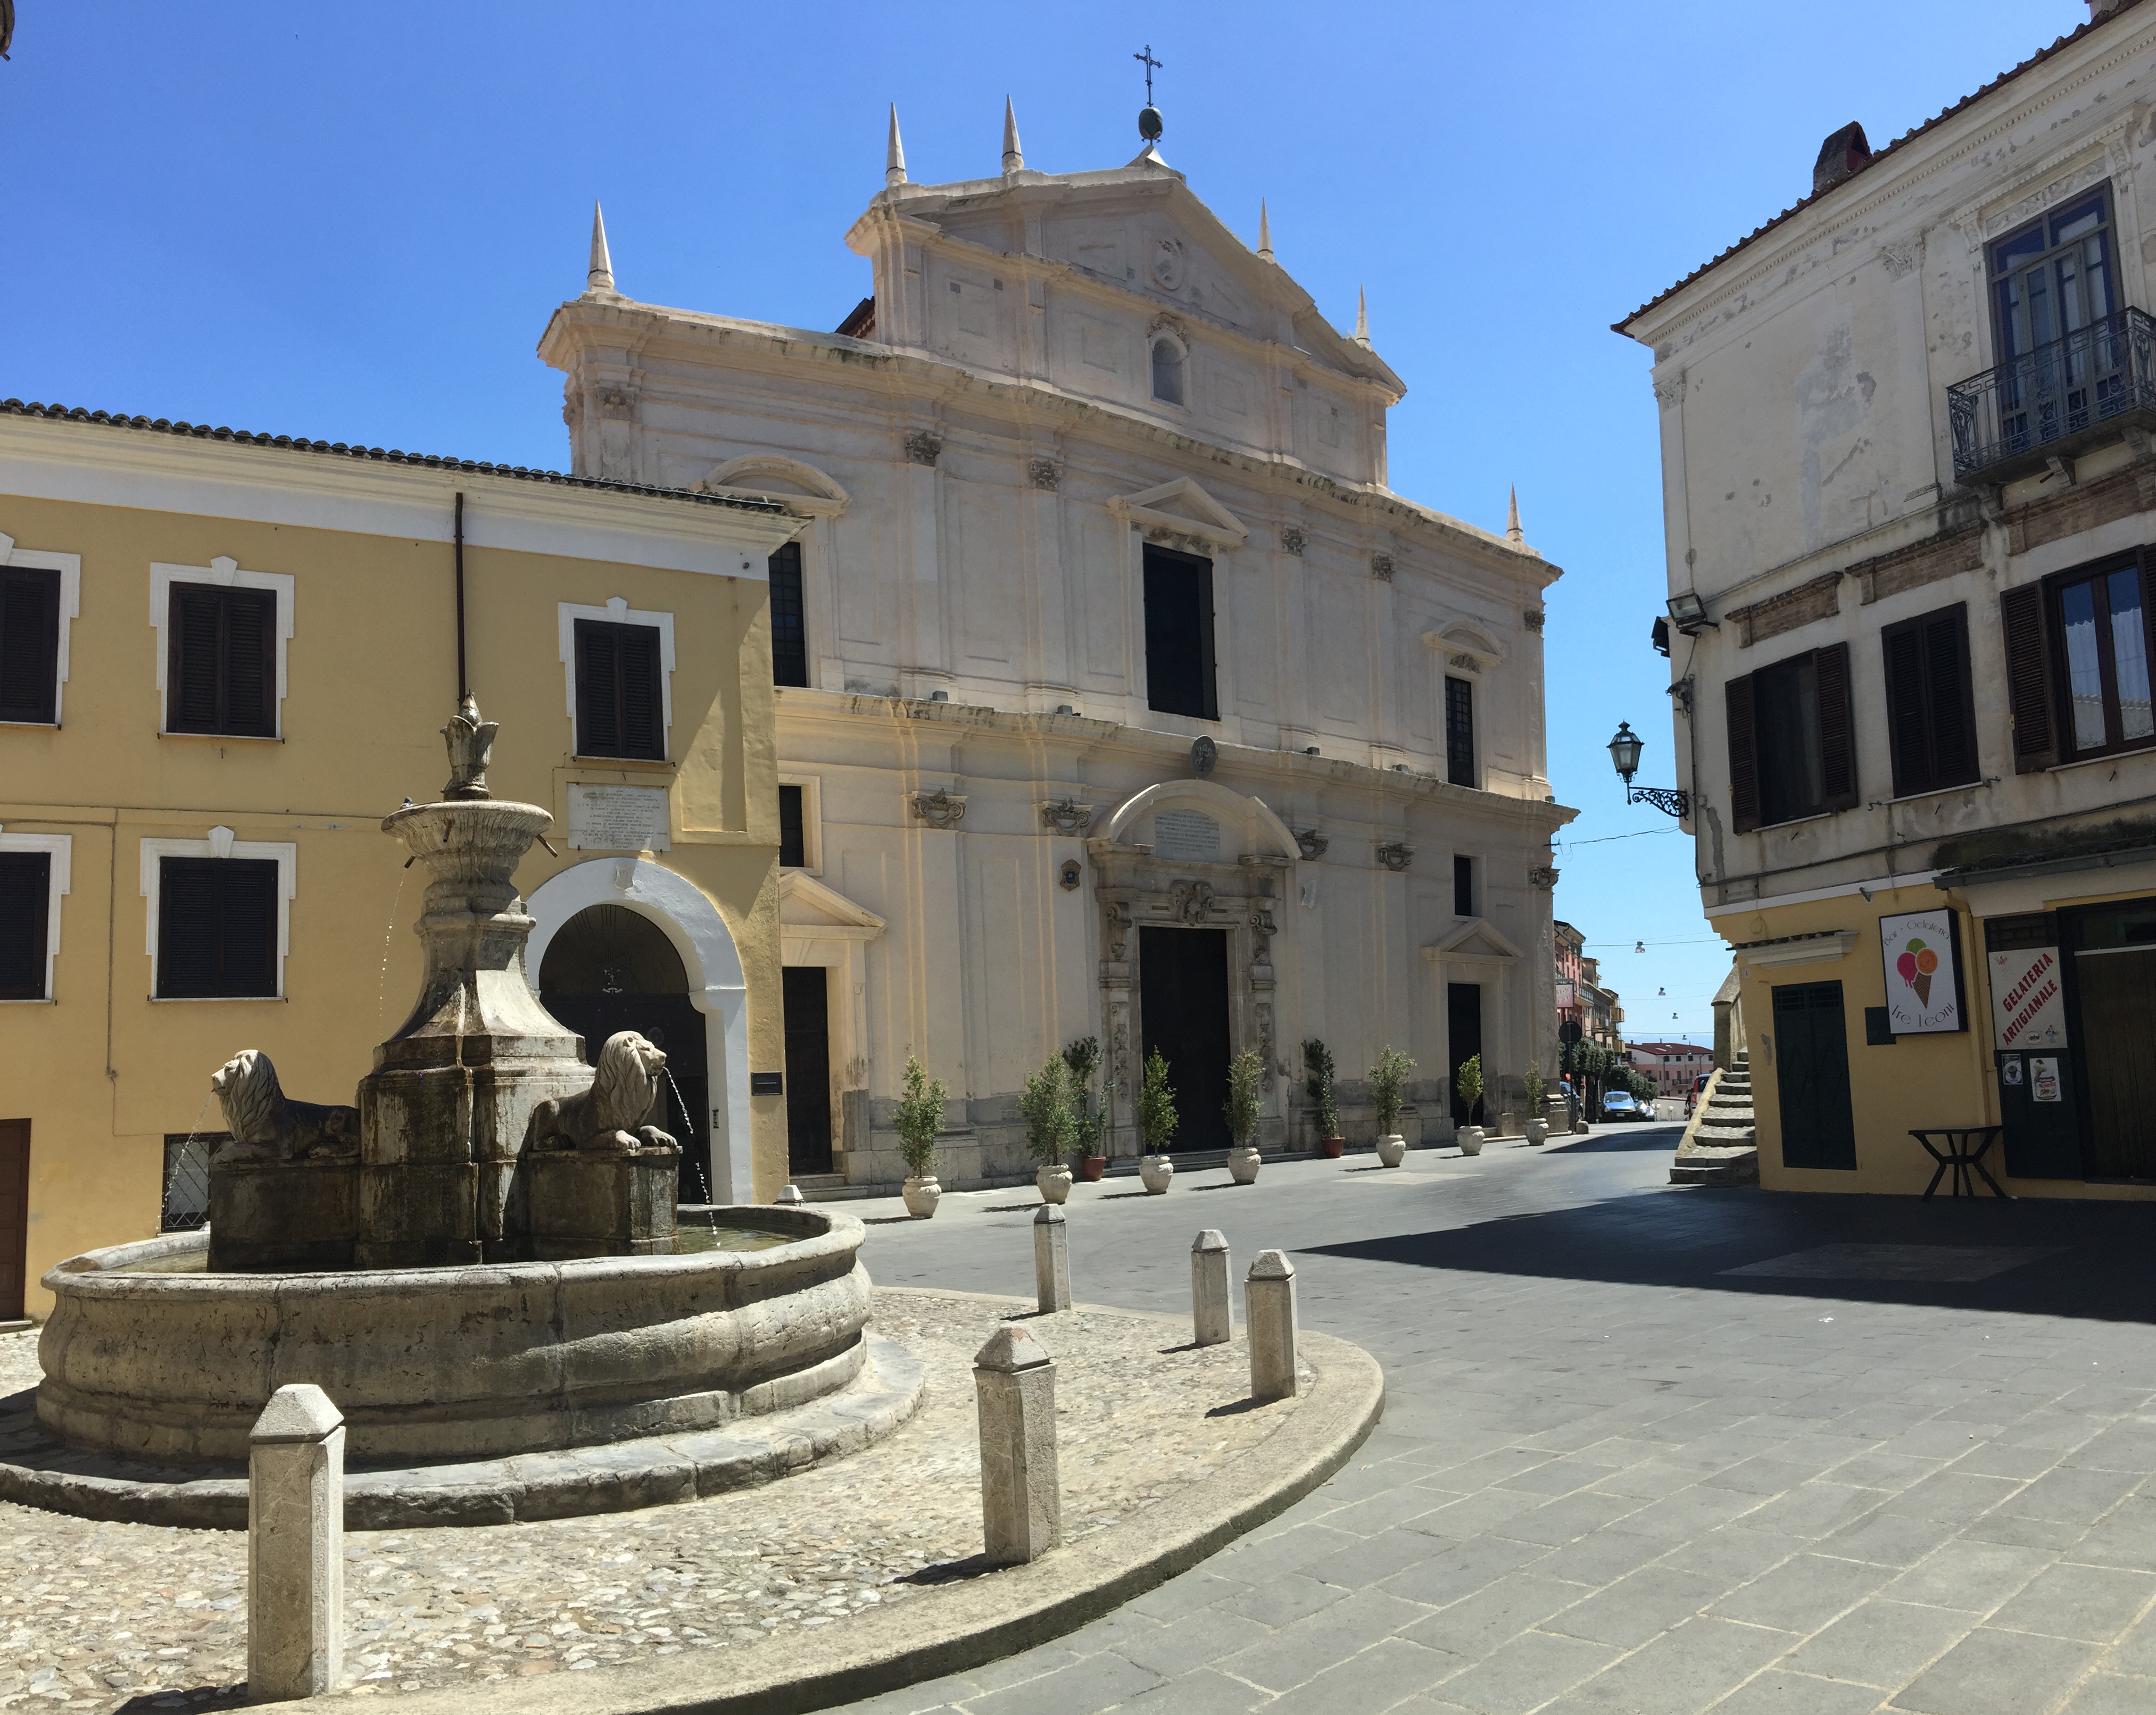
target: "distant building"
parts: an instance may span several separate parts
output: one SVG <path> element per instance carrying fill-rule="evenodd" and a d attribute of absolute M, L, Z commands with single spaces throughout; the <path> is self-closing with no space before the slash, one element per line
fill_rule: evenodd
<path fill-rule="evenodd" d="M 1556 1016 L 1561 1036 L 1565 1024 L 1578 1024 L 1584 1037 L 1585 1030 L 1582 992 L 1584 935 L 1573 926 L 1560 919 L 1553 923 L 1553 934 Z"/>
<path fill-rule="evenodd" d="M 1634 1070 L 1654 1078 L 1659 1097 L 1680 1100 L 1688 1094 L 1698 1076 L 1713 1069 L 1712 1050 L 1697 1044 L 1681 1042 L 1635 1042 L 1627 1045 L 1626 1054 Z"/>

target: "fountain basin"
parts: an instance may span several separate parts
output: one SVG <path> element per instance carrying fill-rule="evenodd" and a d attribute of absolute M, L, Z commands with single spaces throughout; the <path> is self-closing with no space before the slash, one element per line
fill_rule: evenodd
<path fill-rule="evenodd" d="M 249 1431 L 276 1387 L 302 1381 L 322 1386 L 346 1416 L 348 1456 L 357 1463 L 487 1459 L 720 1427 L 744 1417 L 791 1409 L 847 1386 L 865 1363 L 870 1282 L 857 1257 L 865 1231 L 855 1218 L 820 1210 L 754 1207 L 712 1210 L 716 1222 L 785 1236 L 768 1248 L 419 1268 L 270 1273 L 208 1273 L 208 1233 L 182 1234 L 88 1252 L 59 1264 L 44 1277 L 56 1306 L 41 1335 L 38 1421 L 67 1445 L 140 1460 L 244 1461 Z"/>

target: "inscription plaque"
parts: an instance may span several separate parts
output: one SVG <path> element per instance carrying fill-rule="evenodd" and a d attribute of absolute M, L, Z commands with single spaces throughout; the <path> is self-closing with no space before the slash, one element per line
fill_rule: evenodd
<path fill-rule="evenodd" d="M 1168 809 L 1154 812 L 1153 855 L 1158 858 L 1178 861 L 1219 862 L 1220 858 L 1220 824 L 1201 811 Z"/>
<path fill-rule="evenodd" d="M 665 851 L 670 849 L 667 791 L 662 788 L 572 784 L 567 788 L 567 845 L 572 849 L 618 851 Z"/>

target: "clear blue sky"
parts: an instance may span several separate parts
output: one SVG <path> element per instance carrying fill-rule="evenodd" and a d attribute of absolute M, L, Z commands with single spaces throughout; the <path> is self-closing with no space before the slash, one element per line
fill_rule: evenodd
<path fill-rule="evenodd" d="M 1898 0 L 1844 15 L 1807 0 L 1366 4 L 779 6 L 669 3 L 284 5 L 21 0 L 12 62 L 0 69 L 0 395 L 553 468 L 567 462 L 557 378 L 533 354 L 552 305 L 582 290 L 591 199 L 604 199 L 620 289 L 650 301 L 829 330 L 868 289 L 868 270 L 840 238 L 881 182 L 886 104 L 899 103 L 912 177 L 930 182 L 998 172 L 1003 99 L 1014 98 L 1029 166 L 1054 172 L 1118 165 L 1135 153 L 1142 44 L 1158 57 L 1164 155 L 1229 224 L 1254 242 L 1260 196 L 1269 199 L 1278 259 L 1346 328 L 1367 284 L 1373 342 L 1410 388 L 1391 426 L 1391 479 L 1399 492 L 1493 529 L 1517 481 L 1527 539 L 1563 568 L 1547 630 L 1551 767 L 1560 801 L 1578 806 L 1557 901 L 1625 994 L 1632 1036 L 1702 1035 L 1727 958 L 1699 915 L 1689 845 L 1656 811 L 1624 806 L 1603 745 L 1623 718 L 1649 740 L 1641 783 L 1673 781 L 1666 664 L 1646 644 L 1664 591 L 1656 422 L 1644 353 L 1608 325 L 1805 192 L 1820 139 L 1854 118 L 1879 147 L 2087 18 L 2084 0 Z"/>

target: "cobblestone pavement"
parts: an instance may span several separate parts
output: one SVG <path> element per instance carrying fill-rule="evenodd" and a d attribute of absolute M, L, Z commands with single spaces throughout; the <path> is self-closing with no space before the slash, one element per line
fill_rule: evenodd
<path fill-rule="evenodd" d="M 927 1359 L 927 1396 L 913 1421 L 867 1452 L 762 1487 L 677 1507 L 504 1527 L 357 1533 L 348 1535 L 346 1681 L 361 1695 L 573 1671 L 689 1651 L 723 1653 L 729 1673 L 870 1608 L 895 1601 L 928 1601 L 953 1578 L 995 1575 L 964 1563 L 983 1550 L 972 1358 L 1003 1316 L 1030 1306 L 921 1291 L 878 1292 L 876 1327 Z M 245 1674 L 244 1534 L 94 1523 L 0 1503 L 0 1709 L 65 1707 L 90 1712 L 141 1702 L 160 1710 L 232 1702 Z M 1154 1318 L 1079 1311 L 1027 1323 L 1056 1359 L 1060 1465 L 1068 1537 L 1106 1529 L 1270 1434 L 1295 1401 L 1208 1419 L 1209 1410 L 1248 1394 L 1248 1357 L 1242 1343 L 1192 1350 Z M 35 1383 L 34 1336 L 0 1336 L 0 1395 Z"/>
<path fill-rule="evenodd" d="M 1086 1630 L 983 1670 L 856 1704 L 874 1714 L 1091 1715 L 1096 1712 L 1557 1715 L 1834 1715 L 1882 1709 L 1928 1715 L 2151 1715 L 2156 1692 L 2156 1206 L 1789 1195 L 1665 1184 L 1675 1128 L 1638 1128 L 1541 1151 L 1492 1147 L 1477 1160 L 1421 1151 L 1391 1174 L 1360 1160 L 1270 1165 L 1248 1190 L 1195 1174 L 1148 1201 L 1127 1180 L 1075 1190 L 1067 1229 L 1078 1298 L 1166 1310 L 1187 1303 L 1188 1239 L 1200 1226 L 1226 1231 L 1240 1270 L 1259 1247 L 1286 1247 L 1297 1265 L 1304 1323 L 1363 1344 L 1388 1370 L 1385 1422 L 1337 1478 L 1259 1533 Z M 1008 1288 L 1030 1265 L 1014 1194 L 947 1195 L 934 1222 L 873 1226 L 868 1263 L 880 1282 Z"/>

